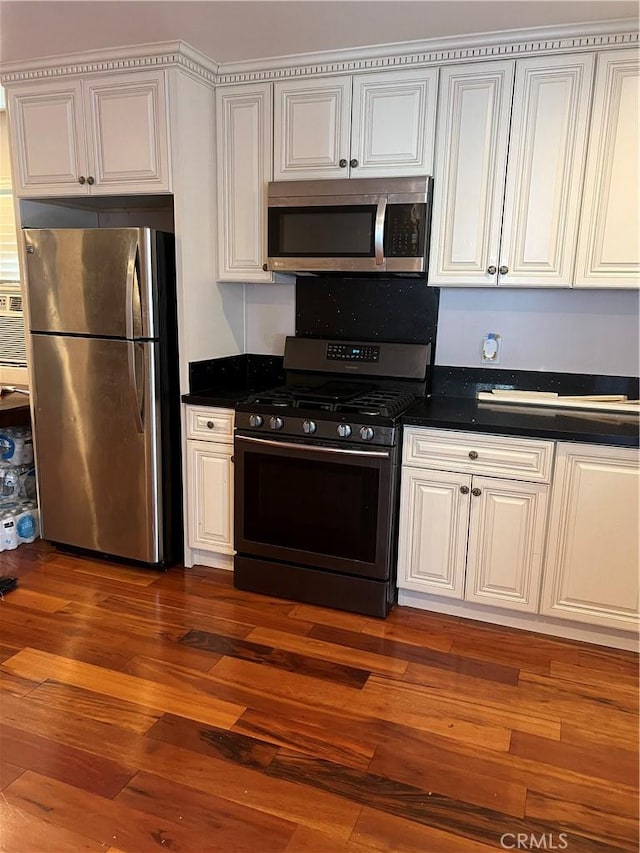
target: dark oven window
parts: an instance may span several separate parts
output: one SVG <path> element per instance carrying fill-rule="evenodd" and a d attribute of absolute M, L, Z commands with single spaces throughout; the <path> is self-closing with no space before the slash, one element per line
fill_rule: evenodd
<path fill-rule="evenodd" d="M 273 208 L 269 209 L 269 256 L 276 257 L 372 257 L 374 252 L 374 237 L 376 205 L 355 205 L 346 207 L 340 206 Z"/>
<path fill-rule="evenodd" d="M 333 464 L 300 458 L 288 458 L 248 451 L 244 457 L 244 536 L 249 541 L 371 563 L 375 562 L 380 473 L 377 468 L 348 464 Z"/>

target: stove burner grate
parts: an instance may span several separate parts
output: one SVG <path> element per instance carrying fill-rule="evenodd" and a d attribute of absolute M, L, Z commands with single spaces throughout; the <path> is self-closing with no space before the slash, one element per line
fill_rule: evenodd
<path fill-rule="evenodd" d="M 379 416 L 394 417 L 406 410 L 416 399 L 415 395 L 403 389 L 397 388 L 377 388 L 359 386 L 353 389 L 361 393 L 350 393 L 346 387 L 341 392 L 327 393 L 322 386 L 315 388 L 311 386 L 282 386 L 251 395 L 246 402 L 273 406 L 277 408 L 297 408 L 344 413 L 361 414 L 371 417 Z"/>

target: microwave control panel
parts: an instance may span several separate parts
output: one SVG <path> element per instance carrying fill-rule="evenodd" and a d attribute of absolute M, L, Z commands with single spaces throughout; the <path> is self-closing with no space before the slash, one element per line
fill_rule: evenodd
<path fill-rule="evenodd" d="M 389 257 L 418 257 L 423 253 L 424 223 L 426 212 L 426 204 L 394 204 L 388 206 L 387 211 L 385 250 L 385 255 Z"/>

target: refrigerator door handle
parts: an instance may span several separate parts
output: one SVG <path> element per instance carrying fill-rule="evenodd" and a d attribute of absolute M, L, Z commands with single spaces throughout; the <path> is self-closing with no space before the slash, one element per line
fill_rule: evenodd
<path fill-rule="evenodd" d="M 140 259 L 140 249 L 138 241 L 132 241 L 127 268 L 126 293 L 126 303 L 128 307 L 126 319 L 126 338 L 139 338 L 143 335 L 141 286 L 140 279 L 141 274 Z"/>
<path fill-rule="evenodd" d="M 127 341 L 128 353 L 128 364 L 131 406 L 133 411 L 134 419 L 138 433 L 144 433 L 144 398 L 145 394 L 144 381 L 144 377 L 145 373 L 144 369 L 139 370 L 136 363 L 139 353 L 144 357 L 143 346 L 132 341 Z"/>

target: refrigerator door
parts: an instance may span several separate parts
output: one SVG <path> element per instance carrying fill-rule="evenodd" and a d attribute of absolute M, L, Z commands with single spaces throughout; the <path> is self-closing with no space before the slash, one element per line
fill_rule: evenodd
<path fill-rule="evenodd" d="M 162 560 L 162 516 L 159 503 L 159 484 L 162 478 L 156 372 L 159 344 L 153 343 L 33 334 L 31 338 L 33 348 L 35 445 L 41 517 L 42 537 L 51 541 L 146 563 L 156 563 Z"/>
<path fill-rule="evenodd" d="M 24 229 L 30 331 L 122 338 L 155 338 L 157 326 L 157 300 L 155 266 L 155 232 L 147 228 L 98 228 L 94 229 Z"/>

